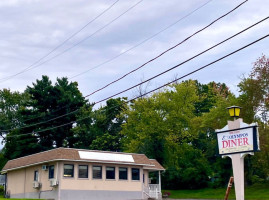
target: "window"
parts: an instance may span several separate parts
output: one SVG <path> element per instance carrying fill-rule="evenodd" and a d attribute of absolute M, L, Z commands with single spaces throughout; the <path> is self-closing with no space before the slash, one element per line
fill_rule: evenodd
<path fill-rule="evenodd" d="M 136 168 L 132 168 L 132 180 L 140 180 L 140 169 Z"/>
<path fill-rule="evenodd" d="M 120 167 L 119 170 L 119 179 L 122 180 L 127 180 L 128 178 L 128 168 L 126 168 Z"/>
<path fill-rule="evenodd" d="M 52 166 L 49 166 L 49 179 L 53 179 L 54 177 L 54 165 L 50 165 Z"/>
<path fill-rule="evenodd" d="M 64 167 L 64 177 L 74 177 L 74 165 L 69 164 L 65 164 Z"/>
<path fill-rule="evenodd" d="M 115 179 L 115 167 L 106 167 L 106 179 Z"/>
<path fill-rule="evenodd" d="M 96 179 L 102 179 L 102 166 L 93 166 L 93 178 Z"/>
<path fill-rule="evenodd" d="M 80 178 L 88 178 L 88 165 L 79 165 L 79 169 L 78 176 Z"/>
<path fill-rule="evenodd" d="M 34 181 L 38 181 L 39 177 L 39 173 L 36 169 L 36 171 L 34 171 Z"/>

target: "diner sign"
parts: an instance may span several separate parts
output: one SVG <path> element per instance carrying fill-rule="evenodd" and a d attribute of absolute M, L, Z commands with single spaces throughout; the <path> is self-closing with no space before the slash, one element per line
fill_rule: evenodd
<path fill-rule="evenodd" d="M 220 155 L 232 154 L 236 153 L 249 152 L 254 152 L 258 150 L 257 130 L 257 126 L 249 126 L 251 127 L 247 127 L 238 129 L 232 129 L 232 130 L 216 132 L 217 133 L 217 137 L 219 152 Z"/>

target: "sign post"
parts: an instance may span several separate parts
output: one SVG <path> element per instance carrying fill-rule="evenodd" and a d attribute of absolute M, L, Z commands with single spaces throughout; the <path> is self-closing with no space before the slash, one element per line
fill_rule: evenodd
<path fill-rule="evenodd" d="M 250 124 L 245 124 L 241 118 L 238 119 L 233 121 L 228 121 L 228 124 L 224 128 L 220 130 L 216 130 L 218 143 L 219 154 L 223 157 L 230 157 L 232 160 L 232 164 L 234 180 L 235 190 L 236 196 L 236 200 L 244 200 L 244 157 L 249 154 L 254 156 L 254 152 L 259 151 L 258 129 L 256 123 Z"/>

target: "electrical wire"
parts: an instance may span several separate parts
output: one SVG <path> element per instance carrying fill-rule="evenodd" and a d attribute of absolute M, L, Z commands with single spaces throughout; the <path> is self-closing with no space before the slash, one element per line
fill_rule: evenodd
<path fill-rule="evenodd" d="M 85 96 L 86 97 L 88 97 L 102 90 L 115 83 L 131 74 L 140 69 L 146 65 L 161 57 L 162 56 L 180 45 L 187 41 L 197 34 L 208 28 L 218 21 L 231 13 L 237 9 L 241 6 L 249 0 L 247 0 L 243 2 L 230 11 L 213 21 L 209 24 L 203 28 L 197 31 L 191 35 L 175 45 L 171 47 L 157 56 L 148 61 L 140 66 L 129 72 L 117 79 L 109 83 L 103 87 L 97 90 L 96 90 L 90 94 Z"/>
<path fill-rule="evenodd" d="M 47 57 L 55 51 L 62 46 L 71 39 L 79 33 L 89 25 L 92 23 L 108 11 L 117 3 L 120 1 L 118 0 L 115 1 L 115 2 L 102 12 L 93 19 L 88 22 L 81 28 L 66 39 L 60 44 L 59 45 L 55 47 L 45 55 L 26 68 L 23 70 L 15 74 L 5 78 L 1 78 L 0 81 L 4 81 L 14 77 L 20 74 L 25 72 L 29 69 L 36 65 L 37 64 L 45 58 Z"/>
<path fill-rule="evenodd" d="M 167 30 L 172 27 L 178 23 L 191 15 L 202 8 L 214 0 L 209 0 L 192 11 L 174 22 L 163 29 L 152 35 L 141 42 L 133 46 L 120 54 L 116 55 L 116 56 L 100 64 L 88 70 L 71 77 L 67 78 L 70 79 L 72 79 L 88 72 L 91 70 L 92 70 L 112 61 L 124 54 L 139 46 L 143 44 L 149 40 L 155 37 L 161 33 Z M 22 121 L 25 122 L 29 121 L 33 119 L 37 119 L 46 116 L 38 116 L 40 117 L 36 117 L 30 118 L 29 119 Z M 65 106 L 63 107 L 53 111 L 52 113 L 55 113 L 67 107 L 68 106 Z M 5 131 L 7 130 L 2 130 Z M 10 128 L 9 130 L 11 130 Z M 0 131 L 1 133 L 1 129 Z"/>
<path fill-rule="evenodd" d="M 94 69 L 101 67 L 101 66 L 106 64 L 110 62 L 123 55 L 148 41 L 153 38 L 165 31 L 172 27 L 178 23 L 191 15 L 202 8 L 214 0 L 210 0 L 195 9 L 189 13 L 177 20 L 171 24 L 164 28 L 147 38 L 133 46 L 119 54 L 97 65 L 91 68 L 76 75 L 69 77 L 69 79 L 72 79 L 82 75 Z"/>
<path fill-rule="evenodd" d="M 130 48 L 124 52 L 101 64 L 102 65 L 111 61 L 115 59 L 121 55 L 139 46 L 149 40 L 161 33 L 170 28 L 176 24 L 189 16 L 206 5 L 212 1 L 214 0 L 210 0 L 208 1 L 192 11 L 186 15 L 177 20 L 173 23 L 161 30 L 156 33 L 148 38 L 144 40 L 138 44 Z M 38 116 L 40 117 L 36 117 L 25 120 L 22 122 L 26 122 L 33 119 L 37 119 L 46 116 Z M 58 111 L 67 107 L 68 106 L 65 106 L 63 107 L 53 111 L 53 113 L 57 112 Z M 3 131 L 5 132 L 11 130 L 13 129 L 9 129 L 5 130 L 0 130 L 0 132 Z M 99 64 L 98 66 L 100 66 Z M 75 75 L 74 77 L 76 77 Z M 85 97 L 87 97 L 86 95 Z M 42 124 L 41 122 L 40 124 Z"/>
<path fill-rule="evenodd" d="M 178 80 L 182 79 L 199 71 L 216 63 L 240 51 L 241 51 L 246 48 L 253 45 L 258 42 L 268 37 L 269 35 L 269 34 L 266 35 L 242 47 L 220 58 L 215 60 L 212 62 L 188 73 L 183 76 L 180 77 L 161 86 L 154 89 L 138 96 L 131 99 L 125 102 L 126 103 L 132 102 L 133 101 L 144 96 L 160 89 L 178 81 Z M 37 131 L 33 131 L 33 132 L 20 135 L 5 136 L 8 137 L 18 137 L 27 135 L 34 134 L 46 131 L 51 130 L 78 122 L 91 117 L 92 116 L 88 116 L 74 121 L 57 126 L 44 129 Z"/>
<path fill-rule="evenodd" d="M 184 64 L 192 60 L 209 51 L 226 42 L 239 35 L 248 30 L 265 21 L 269 19 L 269 16 L 265 18 L 248 27 L 233 35 L 216 44 L 205 50 L 186 60 L 177 65 L 170 68 L 148 79 L 135 85 L 117 93 L 111 96 L 105 98 L 94 103 L 96 104 L 100 103 L 116 96 L 123 93 L 128 91 L 134 88 L 152 80 Z M 73 111 L 56 117 L 51 119 L 33 124 L 28 125 L 26 126 L 20 127 L 20 129 L 24 128 L 28 128 L 34 126 L 50 122 L 55 120 L 66 116 L 72 114 L 74 114 L 80 110 L 81 109 L 77 109 Z M 0 132 L 7 132 L 12 130 L 14 129 L 9 129 L 5 130 L 0 130 Z"/>
<path fill-rule="evenodd" d="M 58 57 L 64 54 L 80 44 L 92 37 L 102 30 L 104 29 L 117 20 L 125 14 L 131 10 L 143 1 L 144 0 L 141 0 L 135 4 L 122 13 L 118 16 L 105 25 L 94 32 L 85 38 L 81 40 L 73 45 L 71 47 L 67 48 L 61 52 L 46 60 L 40 63 L 33 66 L 32 64 L 31 67 L 29 67 L 18 73 L 10 76 L 6 78 L 0 79 L 0 83 L 5 82 L 5 81 L 10 79 L 18 75 L 28 71 L 36 68 Z"/>

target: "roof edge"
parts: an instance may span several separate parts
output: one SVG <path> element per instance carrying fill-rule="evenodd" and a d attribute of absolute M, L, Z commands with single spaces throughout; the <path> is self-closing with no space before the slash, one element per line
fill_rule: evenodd
<path fill-rule="evenodd" d="M 98 161 L 88 160 L 80 160 L 64 159 L 52 159 L 54 160 L 50 160 L 42 162 L 35 163 L 28 165 L 26 165 L 18 167 L 8 169 L 0 171 L 2 172 L 0 173 L 8 173 L 6 172 L 15 170 L 19 169 L 23 169 L 24 168 L 33 166 L 42 164 L 50 162 L 65 161 L 80 162 L 95 163 L 112 164 L 118 164 L 127 165 L 144 166 L 153 167 L 156 165 L 144 164 L 129 163 L 125 162 L 125 163 L 116 162 L 110 161 L 112 162 L 106 161 L 102 162 Z"/>

